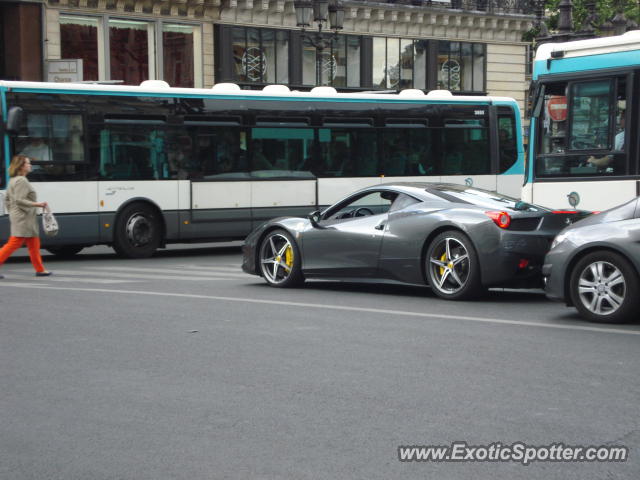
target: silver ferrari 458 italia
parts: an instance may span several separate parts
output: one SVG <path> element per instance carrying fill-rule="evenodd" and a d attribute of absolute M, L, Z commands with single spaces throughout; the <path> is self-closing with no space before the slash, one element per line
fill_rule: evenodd
<path fill-rule="evenodd" d="M 260 226 L 246 238 L 243 248 L 243 271 L 263 277 L 273 287 L 293 287 L 306 280 L 321 279 L 356 281 L 365 279 L 416 285 L 429 285 L 438 296 L 448 299 L 467 299 L 476 297 L 488 287 L 522 287 L 541 286 L 541 267 L 543 258 L 556 234 L 579 216 L 579 212 L 553 211 L 492 192 L 459 185 L 432 183 L 395 183 L 372 186 L 356 192 L 324 210 L 312 212 L 307 218 L 291 217 L 273 219 Z"/>

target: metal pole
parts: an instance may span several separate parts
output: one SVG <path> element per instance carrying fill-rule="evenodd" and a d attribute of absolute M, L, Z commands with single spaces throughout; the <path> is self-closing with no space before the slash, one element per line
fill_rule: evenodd
<path fill-rule="evenodd" d="M 316 85 L 319 86 L 322 84 L 322 74 L 321 70 L 322 66 L 322 56 L 324 47 L 322 39 L 318 37 L 318 41 L 316 45 Z"/>

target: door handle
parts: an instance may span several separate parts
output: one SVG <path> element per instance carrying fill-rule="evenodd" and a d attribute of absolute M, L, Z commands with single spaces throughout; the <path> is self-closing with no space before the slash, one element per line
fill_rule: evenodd
<path fill-rule="evenodd" d="M 385 223 L 384 222 L 379 224 L 374 227 L 377 230 L 384 230 L 385 226 Z"/>

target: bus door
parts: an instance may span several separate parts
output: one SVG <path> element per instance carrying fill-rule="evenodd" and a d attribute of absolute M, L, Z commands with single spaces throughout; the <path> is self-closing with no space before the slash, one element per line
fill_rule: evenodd
<path fill-rule="evenodd" d="M 265 119 L 255 123 L 259 126 L 250 130 L 250 139 L 247 151 L 250 157 L 251 195 L 251 209 L 253 229 L 271 218 L 283 216 L 305 216 L 315 209 L 317 204 L 317 181 L 313 166 L 314 152 L 314 129 L 304 128 L 298 123 L 271 122 Z"/>
<path fill-rule="evenodd" d="M 182 146 L 179 150 L 186 153 L 183 158 L 176 161 L 177 174 L 178 178 L 190 178 L 189 187 L 187 192 L 181 191 L 181 201 L 183 193 L 189 194 L 189 222 L 182 221 L 181 230 L 190 238 L 244 238 L 251 230 L 251 183 L 249 179 L 246 146 L 246 130 L 238 127 L 212 125 L 208 127 L 198 128 L 193 135 L 179 139 Z"/>

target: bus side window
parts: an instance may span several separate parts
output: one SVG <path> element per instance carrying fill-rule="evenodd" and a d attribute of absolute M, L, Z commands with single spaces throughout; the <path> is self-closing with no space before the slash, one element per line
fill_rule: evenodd
<path fill-rule="evenodd" d="M 139 126 L 134 130 L 128 125 L 112 125 L 102 130 L 100 136 L 100 172 L 102 177 L 111 180 L 147 180 L 164 178 L 165 172 L 165 143 L 164 132 L 153 128 Z"/>
<path fill-rule="evenodd" d="M 611 98 L 613 83 L 611 79 L 576 83 L 571 85 L 571 118 L 569 150 L 594 150 L 609 149 L 612 144 L 610 136 L 611 110 Z"/>
<path fill-rule="evenodd" d="M 505 173 L 517 160 L 518 153 L 516 140 L 517 138 L 515 115 L 513 109 L 506 107 L 499 107 L 498 114 L 499 168 L 498 173 Z"/>
<path fill-rule="evenodd" d="M 442 175 L 479 175 L 491 173 L 491 158 L 486 125 L 484 119 L 445 119 L 445 127 L 442 131 L 441 153 L 442 157 Z"/>

